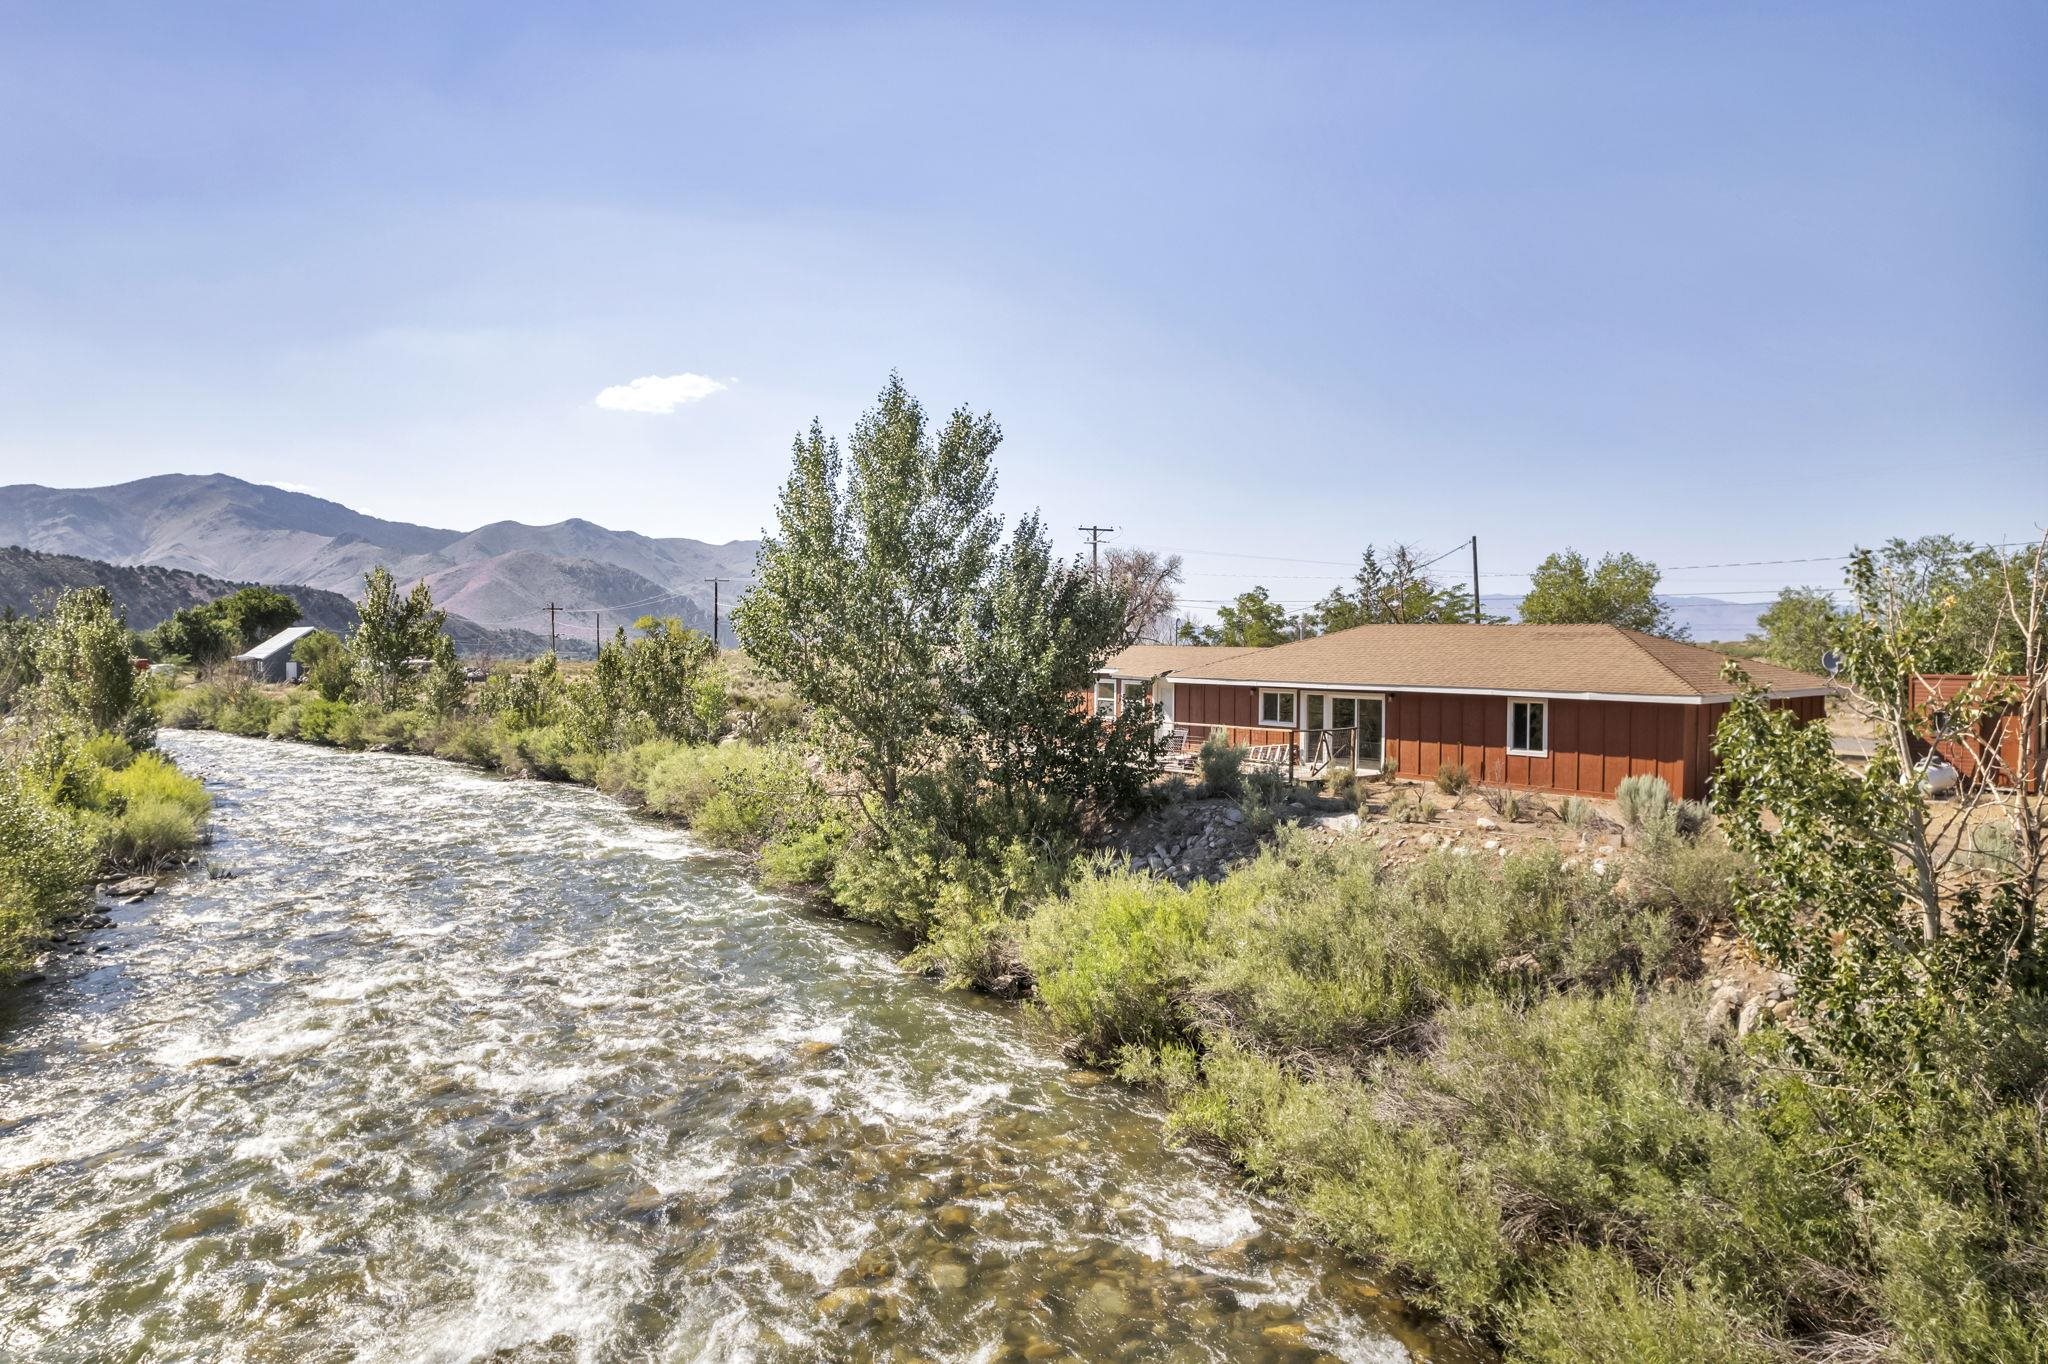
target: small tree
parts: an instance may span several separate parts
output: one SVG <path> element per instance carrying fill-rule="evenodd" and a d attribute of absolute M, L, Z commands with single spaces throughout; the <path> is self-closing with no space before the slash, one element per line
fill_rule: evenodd
<path fill-rule="evenodd" d="M 401 705 L 413 694 L 420 678 L 413 661 L 431 659 L 446 620 L 445 612 L 435 609 L 430 590 L 424 581 L 415 584 L 408 595 L 401 596 L 390 570 L 380 565 L 365 575 L 365 596 L 357 605 L 360 622 L 350 641 L 350 651 L 356 660 L 358 688 L 365 700 L 387 706 Z"/>
<path fill-rule="evenodd" d="M 429 664 L 425 677 L 423 698 L 428 710 L 438 717 L 447 718 L 460 712 L 466 703 L 468 695 L 468 677 L 451 638 L 445 634 L 437 634 L 430 649 Z"/>
<path fill-rule="evenodd" d="M 301 618 L 301 610 L 295 599 L 284 593 L 265 586 L 245 587 L 211 604 L 233 641 L 237 652 L 249 649 L 294 624 Z"/>
<path fill-rule="evenodd" d="M 2040 770 L 2042 717 L 2048 713 L 2043 542 L 2007 581 L 2015 584 L 1970 684 L 1939 702 L 1925 681 L 1930 660 L 1950 661 L 1953 599 L 1931 601 L 1891 579 L 1880 556 L 1859 551 L 1849 571 L 1856 612 L 1835 632 L 1845 680 L 1877 729 L 1877 750 L 1859 775 L 1836 760 L 1827 731 L 1770 704 L 1732 663 L 1729 675 L 1742 688 L 1718 732 L 1715 800 L 1731 842 L 1758 863 L 1759 875 L 1740 901 L 1745 928 L 1772 959 L 1796 977 L 1810 1032 L 1794 1044 L 1839 1066 L 1876 1076 L 1931 1064 L 1930 1048 L 1953 1026 L 1973 1027 L 2017 992 L 2041 989 L 2044 965 L 2037 929 L 2043 849 L 2040 802 L 2016 776 Z M 1938 808 L 1924 790 L 1935 740 L 1976 747 L 1973 770 Z M 1988 870 L 1969 854 L 1977 842 L 1965 834 L 1991 811 L 2002 817 L 2011 853 Z M 2018 717 L 2020 758 L 2016 771 L 2004 771 L 1989 752 L 1987 720 Z M 2017 659 L 2025 669 L 2016 675 L 1996 671 L 1993 663 Z"/>
<path fill-rule="evenodd" d="M 1845 616 L 1835 607 L 1831 594 L 1817 589 L 1786 587 L 1757 620 L 1766 644 L 1765 657 L 1781 666 L 1818 674 L 1823 670 L 1823 658 Z"/>
<path fill-rule="evenodd" d="M 64 592 L 34 632 L 34 669 L 38 679 L 38 704 L 44 714 L 59 723 L 100 731 L 123 732 L 135 714 L 137 694 L 128 630 L 115 611 L 110 592 L 97 586 Z"/>
<path fill-rule="evenodd" d="M 1679 638 L 1687 632 L 1673 626 L 1668 608 L 1655 595 L 1661 576 L 1657 564 L 1626 553 L 1605 554 L 1594 567 L 1575 549 L 1549 555 L 1531 576 L 1530 587 L 1520 606 L 1520 620 L 1534 624 L 1610 624 L 1633 630 Z"/>
<path fill-rule="evenodd" d="M 643 616 L 634 623 L 641 636 L 624 648 L 624 699 L 629 709 L 646 716 L 656 736 L 681 741 L 700 741 L 711 737 L 721 719 L 722 692 L 707 683 L 707 672 L 717 652 L 708 634 L 684 626 L 678 618 Z"/>
<path fill-rule="evenodd" d="M 1413 546 L 1397 543 L 1384 554 L 1368 545 L 1351 588 L 1338 587 L 1317 604 L 1317 622 L 1324 633 L 1368 624 L 1496 622 L 1503 618 L 1495 616 L 1475 617 L 1472 595 L 1464 586 L 1442 584 L 1428 570 Z"/>
<path fill-rule="evenodd" d="M 1232 647 L 1267 647 L 1285 642 L 1293 637 L 1293 625 L 1281 604 L 1272 600 L 1264 586 L 1257 586 L 1235 598 L 1234 602 L 1218 608 L 1218 623 L 1213 626 L 1183 629 L 1182 642 Z"/>
<path fill-rule="evenodd" d="M 959 408 L 937 431 L 894 373 L 874 406 L 856 424 L 845 459 L 817 422 L 795 442 L 792 473 L 779 499 L 776 531 L 762 538 L 755 585 L 733 611 L 733 628 L 749 658 L 815 708 L 836 757 L 888 806 L 896 804 L 905 774 L 936 758 L 961 610 L 986 577 L 1000 525 L 990 511 L 995 486 L 992 457 L 1002 435 L 992 418 Z"/>
<path fill-rule="evenodd" d="M 179 608 L 173 615 L 144 634 L 143 643 L 150 656 L 159 660 L 182 659 L 199 668 L 210 668 L 229 658 L 240 649 L 237 637 L 214 604 Z"/>
<path fill-rule="evenodd" d="M 301 681 L 329 701 L 346 700 L 353 691 L 356 663 L 347 648 L 337 636 L 327 630 L 315 630 L 294 643 L 291 657 L 301 665 Z"/>
<path fill-rule="evenodd" d="M 1056 561 L 1040 521 L 1034 515 L 1020 520 L 994 568 L 989 587 L 967 605 L 949 710 L 960 722 L 959 742 L 977 770 L 1006 806 L 1037 809 L 1039 796 L 1056 797 L 1053 812 L 1081 808 L 1120 810 L 1134 806 L 1158 760 L 1157 728 L 1149 705 L 1127 703 L 1121 715 L 1106 718 L 1073 700 L 1090 690 L 1094 669 L 1126 640 L 1128 602 L 1114 583 L 1094 578 L 1083 565 Z"/>

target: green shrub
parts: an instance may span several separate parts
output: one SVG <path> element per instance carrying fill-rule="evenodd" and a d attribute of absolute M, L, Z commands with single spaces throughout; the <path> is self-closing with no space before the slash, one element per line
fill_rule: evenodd
<path fill-rule="evenodd" d="M 355 720 L 354 707 L 346 700 L 331 699 L 316 693 L 303 698 L 298 704 L 297 737 L 309 742 L 341 744 L 344 721 L 352 721 L 360 734 L 360 722 Z"/>
<path fill-rule="evenodd" d="M 1541 1287 L 1517 1307 L 1510 1325 L 1508 1359 L 1536 1364 L 1758 1364 L 1782 1358 L 1757 1327 L 1732 1310 L 1708 1287 L 1693 1287 L 1675 1275 L 1667 1287 L 1645 1278 L 1622 1256 L 1610 1250 L 1572 1246 L 1543 1269 Z"/>
<path fill-rule="evenodd" d="M 148 798 L 131 803 L 107 821 L 104 852 L 109 863 L 120 869 L 157 869 L 180 859 L 200 843 L 205 823 L 175 802 Z"/>
<path fill-rule="evenodd" d="M 595 776 L 599 758 L 579 746 L 574 735 L 566 725 L 552 724 L 514 731 L 509 746 L 516 760 L 500 764 L 509 770 L 522 771 L 534 777 L 551 780 L 589 781 Z M 506 746 L 501 738 L 500 746 L 501 754 Z"/>
<path fill-rule="evenodd" d="M 773 887 L 824 886 L 831 883 L 850 831 L 836 812 L 824 815 L 817 823 L 785 830 L 769 840 L 761 851 L 761 868 L 764 881 Z"/>
<path fill-rule="evenodd" d="M 1361 779 L 1355 770 L 1346 766 L 1333 766 L 1323 774 L 1320 784 L 1324 795 L 1329 798 L 1349 802 L 1355 800 L 1356 788 Z"/>
<path fill-rule="evenodd" d="M 1560 812 L 1563 822 L 1571 828 L 1582 831 L 1588 828 L 1598 816 L 1591 802 L 1577 796 L 1572 796 L 1565 799 Z"/>
<path fill-rule="evenodd" d="M 1226 729 L 1212 729 L 1197 753 L 1197 766 L 1205 788 L 1211 795 L 1233 795 L 1240 789 L 1243 767 L 1249 750 L 1231 743 Z"/>
<path fill-rule="evenodd" d="M 118 808 L 144 803 L 164 803 L 180 809 L 195 820 L 202 821 L 210 814 L 211 801 L 201 781 L 183 772 L 161 755 L 151 752 L 138 755 L 127 766 L 106 776 L 105 789 Z"/>
<path fill-rule="evenodd" d="M 1505 822 L 1517 822 L 1523 819 L 1527 813 L 1524 807 L 1525 797 L 1507 787 L 1485 786 L 1479 789 L 1479 794 L 1486 807 Z"/>
<path fill-rule="evenodd" d="M 1686 800 L 1676 805 L 1672 812 L 1672 826 L 1678 835 L 1689 840 L 1696 840 L 1704 836 L 1713 826 L 1713 815 L 1711 806 L 1707 802 L 1696 800 Z"/>
<path fill-rule="evenodd" d="M 1440 765 L 1435 776 L 1435 783 L 1439 791 L 1456 798 L 1471 786 L 1472 778 L 1469 769 L 1462 764 L 1446 762 Z"/>
<path fill-rule="evenodd" d="M 424 750 L 436 757 L 473 766 L 488 768 L 494 765 L 497 751 L 488 722 L 466 717 L 455 717 L 443 721 L 424 741 Z"/>
<path fill-rule="evenodd" d="M 1438 809 L 1421 787 L 1403 786 L 1394 789 L 1387 799 L 1386 814 L 1389 819 L 1398 823 L 1427 823 L 1434 819 Z"/>
<path fill-rule="evenodd" d="M 2000 823 L 1984 823 L 1971 830 L 1965 859 L 1966 865 L 1999 876 L 2010 876 L 2018 869 L 2020 864 L 2015 841 L 2009 827 Z"/>
<path fill-rule="evenodd" d="M 1660 777 L 1644 773 L 1624 778 L 1618 785 L 1615 798 L 1618 811 L 1625 825 L 1634 830 L 1645 831 L 1661 827 L 1673 818 L 1673 802 L 1669 785 Z"/>
<path fill-rule="evenodd" d="M 14 972 L 26 966 L 37 943 L 47 935 L 56 919 L 83 901 L 83 887 L 93 873 L 95 851 L 88 835 L 52 803 L 12 764 L 0 762 L 0 972 Z"/>
<path fill-rule="evenodd" d="M 1155 877 L 1098 869 L 1081 876 L 1062 897 L 1042 907 L 1027 921 L 1021 948 L 1024 962 L 1036 981 L 1038 1005 L 1048 1017 L 1087 1056 L 1106 1060 L 1128 1045 L 1152 1047 L 1182 1039 L 1192 1021 L 1186 1002 L 1199 971 L 1199 949 L 1211 902 L 1207 888 L 1182 889 Z"/>

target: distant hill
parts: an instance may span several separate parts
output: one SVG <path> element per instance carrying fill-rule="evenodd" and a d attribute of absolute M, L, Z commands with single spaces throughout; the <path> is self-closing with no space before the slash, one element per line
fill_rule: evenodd
<path fill-rule="evenodd" d="M 118 611 L 132 628 L 140 632 L 164 621 L 181 608 L 209 603 L 255 583 L 221 579 L 193 571 L 152 565 L 117 565 L 83 557 L 8 546 L 0 548 L 0 607 L 24 615 L 37 613 L 62 591 L 91 586 L 107 587 Z M 528 631 L 487 629 L 451 613 L 447 630 L 463 654 L 527 657 L 546 648 L 546 637 Z M 264 583 L 293 597 L 303 614 L 300 622 L 345 635 L 358 623 L 354 600 L 337 592 L 291 583 Z M 561 652 L 581 656 L 595 652 L 586 642 L 566 642 Z"/>
<path fill-rule="evenodd" d="M 1741 603 L 1707 596 L 1673 595 L 1661 599 L 1671 610 L 1674 621 L 1688 630 L 1694 640 L 1743 640 L 1756 632 L 1758 619 L 1769 603 Z M 1482 595 L 1483 610 L 1517 621 L 1522 598 L 1518 595 Z"/>
<path fill-rule="evenodd" d="M 565 638 L 580 638 L 592 626 L 591 611 L 673 614 L 701 628 L 709 623 L 713 576 L 739 580 L 751 574 L 758 542 L 746 539 L 718 545 L 682 538 L 655 538 L 574 519 L 543 527 L 503 521 L 466 532 L 382 520 L 328 500 L 225 476 L 169 474 L 101 488 L 63 489 L 27 484 L 0 487 L 0 542 L 123 565 L 160 565 L 236 582 L 301 583 L 335 592 L 358 593 L 365 571 L 383 563 L 404 583 L 427 579 L 441 601 L 443 584 L 466 602 L 454 610 L 488 629 L 518 628 L 545 639 L 549 601 L 573 613 L 559 620 Z"/>

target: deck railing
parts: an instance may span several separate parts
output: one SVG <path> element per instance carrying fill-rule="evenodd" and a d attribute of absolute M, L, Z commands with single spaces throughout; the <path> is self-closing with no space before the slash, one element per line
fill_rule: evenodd
<path fill-rule="evenodd" d="M 1357 767 L 1361 732 L 1355 727 L 1308 730 L 1266 726 L 1247 726 L 1186 722 L 1162 726 L 1167 739 L 1162 760 L 1168 769 L 1191 769 L 1199 751 L 1214 733 L 1222 732 L 1230 744 L 1247 750 L 1246 766 L 1254 769 L 1283 772 L 1291 779 L 1320 776 L 1332 767 Z"/>

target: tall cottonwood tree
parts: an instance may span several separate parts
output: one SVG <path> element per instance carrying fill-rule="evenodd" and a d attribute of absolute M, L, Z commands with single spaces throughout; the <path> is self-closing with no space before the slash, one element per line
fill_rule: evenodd
<path fill-rule="evenodd" d="M 1519 608 L 1521 621 L 1533 624 L 1610 624 L 1647 633 L 1681 638 L 1688 632 L 1674 625 L 1668 609 L 1655 594 L 1662 576 L 1657 564 L 1627 553 L 1604 554 L 1595 566 L 1582 554 L 1570 548 L 1547 557 L 1531 575 L 1530 588 Z"/>
<path fill-rule="evenodd" d="M 893 372 L 876 405 L 858 420 L 845 455 L 817 421 L 794 444 L 792 473 L 779 498 L 776 530 L 761 541 L 755 586 L 733 611 L 733 628 L 749 658 L 791 687 L 823 720 L 838 759 L 889 807 L 897 804 L 905 775 L 929 761 L 941 740 L 949 701 L 956 689 L 957 637 L 964 611 L 990 570 L 1001 525 L 990 509 L 996 487 L 992 459 L 1002 435 L 992 417 L 958 408 L 934 431 L 923 408 Z"/>
<path fill-rule="evenodd" d="M 411 661 L 432 659 L 445 623 L 446 613 L 434 607 L 430 590 L 424 581 L 415 584 L 409 593 L 401 596 L 390 570 L 380 564 L 365 575 L 365 596 L 357 604 L 360 623 L 350 639 L 349 650 L 356 663 L 359 690 L 366 700 L 385 705 L 398 705 L 410 697 L 419 678 Z"/>

